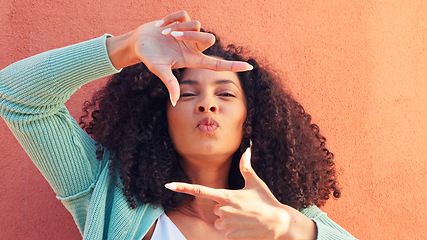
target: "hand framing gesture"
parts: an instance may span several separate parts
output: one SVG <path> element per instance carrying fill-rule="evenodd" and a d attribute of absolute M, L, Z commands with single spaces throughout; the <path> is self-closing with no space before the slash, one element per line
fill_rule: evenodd
<path fill-rule="evenodd" d="M 260 179 L 253 169 L 250 162 L 251 154 L 249 147 L 240 159 L 240 169 L 245 181 L 245 187 L 239 190 L 215 189 L 199 185 L 184 183 L 173 182 L 165 185 L 168 189 L 175 191 L 213 200 L 218 203 L 213 210 L 218 217 L 214 224 L 217 229 L 221 229 L 226 231 L 226 236 L 230 239 L 315 239 L 316 235 L 316 228 L 314 222 L 292 207 L 282 204 L 276 199 L 262 179 Z"/>
<path fill-rule="evenodd" d="M 172 73 L 172 69 L 181 68 L 201 68 L 220 71 L 234 71 L 234 72 L 251 70 L 252 66 L 245 62 L 229 61 L 219 59 L 204 55 L 202 52 L 214 44 L 215 38 L 213 34 L 200 32 L 200 22 L 191 19 L 185 11 L 181 11 L 169 15 L 159 21 L 145 24 L 133 31 L 121 36 L 107 40 L 107 46 L 112 63 L 117 68 L 122 68 L 142 61 L 149 69 L 161 79 L 168 89 L 173 106 L 179 100 L 179 85 L 177 80 Z M 125 49 L 126 54 L 114 54 L 114 49 Z"/>

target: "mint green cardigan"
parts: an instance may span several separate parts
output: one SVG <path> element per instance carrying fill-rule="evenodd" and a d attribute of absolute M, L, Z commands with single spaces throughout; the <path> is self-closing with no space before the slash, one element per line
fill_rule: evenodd
<path fill-rule="evenodd" d="M 135 209 L 131 209 L 122 193 L 120 179 L 113 179 L 108 172 L 109 152 L 105 151 L 102 162 L 96 159 L 96 150 L 95 141 L 82 130 L 70 114 L 64 104 L 75 91 L 85 84 L 99 78 L 111 75 L 118 72 L 110 62 L 106 49 L 106 38 L 109 34 L 98 38 L 70 46 L 45 52 L 12 64 L 0 71 L 0 114 L 14 135 L 55 192 L 58 198 L 72 215 L 76 224 L 84 239 L 94 240 L 99 239 L 142 239 L 157 218 L 163 213 L 163 209 L 149 204 L 140 205 Z M 300 211 L 316 223 L 318 230 L 318 239 L 354 239 L 351 235 L 331 220 L 316 205 Z"/>

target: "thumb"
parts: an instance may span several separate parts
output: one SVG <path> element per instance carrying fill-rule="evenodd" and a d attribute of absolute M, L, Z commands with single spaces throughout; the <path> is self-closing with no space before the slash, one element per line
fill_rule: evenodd
<path fill-rule="evenodd" d="M 156 68 L 152 70 L 150 69 L 156 76 L 158 76 L 165 85 L 167 87 L 172 105 L 173 106 L 175 106 L 177 101 L 179 100 L 180 93 L 180 89 L 179 84 L 177 78 L 173 75 L 172 70 L 170 66 L 162 65 L 158 66 L 156 66 Z"/>
<path fill-rule="evenodd" d="M 258 185 L 260 184 L 264 185 L 264 183 L 258 176 L 255 172 L 251 165 L 251 149 L 252 148 L 248 147 L 242 156 L 239 165 L 240 171 L 245 181 L 245 187 L 249 187 L 254 185 Z"/>

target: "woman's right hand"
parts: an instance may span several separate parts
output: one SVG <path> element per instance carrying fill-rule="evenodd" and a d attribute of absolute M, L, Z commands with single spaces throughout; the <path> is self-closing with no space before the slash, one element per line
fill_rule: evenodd
<path fill-rule="evenodd" d="M 245 62 L 232 61 L 228 61 L 204 55 L 202 52 L 214 44 L 215 38 L 213 34 L 200 32 L 200 22 L 191 19 L 185 11 L 180 11 L 167 16 L 160 21 L 152 22 L 142 25 L 137 29 L 124 35 L 107 39 L 107 47 L 110 58 L 114 66 L 118 69 L 135 64 L 142 61 L 151 71 L 159 77 L 168 89 L 173 106 L 178 101 L 180 93 L 178 81 L 172 73 L 172 69 L 181 68 L 202 68 L 220 71 L 234 71 L 234 72 L 251 70 L 252 66 Z"/>

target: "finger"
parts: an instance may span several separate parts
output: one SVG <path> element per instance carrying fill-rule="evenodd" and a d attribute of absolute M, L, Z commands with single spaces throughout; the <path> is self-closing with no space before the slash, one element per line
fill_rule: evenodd
<path fill-rule="evenodd" d="M 251 149 L 250 147 L 246 149 L 246 150 L 241 157 L 239 165 L 240 171 L 245 181 L 245 187 L 250 186 L 256 184 L 263 184 L 264 186 L 264 183 L 259 177 L 254 170 L 251 165 Z"/>
<path fill-rule="evenodd" d="M 214 225 L 216 229 L 221 230 L 225 230 L 225 228 L 222 224 L 222 220 L 221 218 L 217 218 L 214 222 Z"/>
<path fill-rule="evenodd" d="M 253 69 L 253 66 L 246 62 L 240 61 L 231 61 L 220 59 L 216 57 L 215 57 L 203 55 L 199 56 L 201 57 L 199 61 L 194 66 L 190 66 L 188 67 L 195 68 L 201 68 L 213 70 L 218 71 L 228 71 L 237 72 L 248 71 Z"/>
<path fill-rule="evenodd" d="M 199 32 L 201 27 L 201 23 L 199 21 L 195 20 L 190 20 L 192 21 L 181 22 L 183 23 L 178 23 L 177 25 L 173 26 L 173 31 L 195 31 Z"/>
<path fill-rule="evenodd" d="M 169 34 L 173 31 L 194 31 L 199 32 L 200 30 L 200 26 L 201 26 L 199 21 L 186 21 L 188 22 L 180 23 L 175 22 L 165 27 L 163 31 L 162 32 L 163 35 L 171 35 Z"/>
<path fill-rule="evenodd" d="M 221 227 L 227 231 L 232 237 L 233 235 L 230 233 L 242 231 L 247 231 L 251 232 L 250 235 L 253 235 L 256 231 L 257 228 L 260 223 L 261 222 L 257 221 L 246 218 L 231 216 L 230 217 L 224 218 L 219 218 L 218 222 L 220 226 Z M 235 238 L 237 236 L 235 235 L 234 235 Z"/>
<path fill-rule="evenodd" d="M 215 206 L 218 206 L 214 211 L 215 214 L 221 218 L 224 218 L 228 216 L 233 214 L 238 215 L 238 210 L 234 207 L 230 205 L 222 205 L 218 204 Z M 215 212 L 216 210 L 216 214 Z"/>
<path fill-rule="evenodd" d="M 171 31 L 172 27 L 178 24 L 178 22 L 174 22 L 164 27 L 161 33 L 164 35 L 168 35 Z"/>
<path fill-rule="evenodd" d="M 256 239 L 260 239 L 260 236 L 262 236 L 266 234 L 262 234 L 258 235 L 257 232 L 249 231 L 245 228 L 243 229 L 237 229 L 232 231 L 228 231 L 226 235 L 227 238 L 231 240 L 238 240 L 240 239 L 245 240 Z"/>
<path fill-rule="evenodd" d="M 157 25 L 159 27 L 164 26 L 176 21 L 181 22 L 189 21 L 191 20 L 187 12 L 185 11 L 180 11 L 171 14 L 165 17 L 161 20 L 156 23 L 156 27 Z"/>
<path fill-rule="evenodd" d="M 219 216 L 219 208 L 223 205 L 218 204 L 214 206 L 213 211 L 215 215 Z"/>
<path fill-rule="evenodd" d="M 189 194 L 194 196 L 199 197 L 210 199 L 215 201 L 219 203 L 221 202 L 225 202 L 229 200 L 229 195 L 226 189 L 215 189 L 208 187 L 200 185 L 184 183 L 172 182 L 174 183 L 169 183 L 165 185 L 165 187 L 173 191 Z"/>
<path fill-rule="evenodd" d="M 212 34 L 204 32 L 190 31 L 178 31 L 172 30 L 171 35 L 180 41 L 185 41 L 195 43 L 196 47 L 199 52 L 202 52 L 211 46 L 215 43 L 215 36 Z"/>
<path fill-rule="evenodd" d="M 157 65 L 155 69 L 150 69 L 154 74 L 160 78 L 163 83 L 164 83 L 168 90 L 172 106 L 175 106 L 177 101 L 179 100 L 180 92 L 180 87 L 178 81 L 174 75 L 173 74 L 170 66 L 164 65 L 159 66 Z"/>
<path fill-rule="evenodd" d="M 260 222 L 252 219 L 235 217 L 236 218 L 230 217 L 232 218 L 219 218 L 222 220 L 218 221 L 220 226 L 226 230 L 226 236 L 230 239 L 265 239 L 260 236 L 266 236 L 264 232 L 259 230 L 259 226 Z"/>
<path fill-rule="evenodd" d="M 238 204 L 237 206 L 231 203 L 232 204 L 228 203 L 226 205 L 222 204 L 216 204 L 213 209 L 214 214 L 218 216 L 219 217 L 223 217 L 228 214 L 233 213 L 235 213 L 236 208 L 238 208 Z"/>

